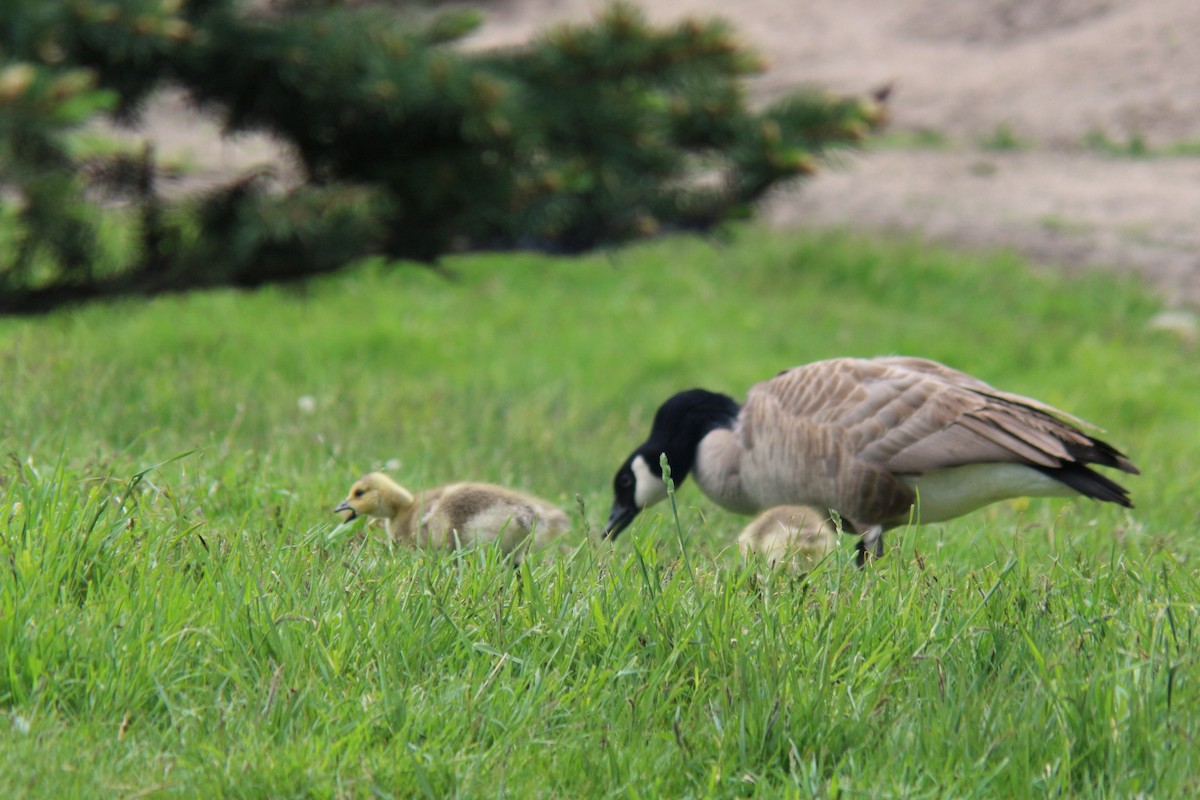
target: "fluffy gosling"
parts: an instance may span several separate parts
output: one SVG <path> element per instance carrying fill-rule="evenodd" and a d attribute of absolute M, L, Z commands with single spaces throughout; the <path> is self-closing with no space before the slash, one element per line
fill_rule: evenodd
<path fill-rule="evenodd" d="M 461 546 L 496 543 L 505 554 L 513 554 L 514 563 L 520 563 L 529 545 L 540 546 L 568 529 L 568 515 L 548 501 L 496 485 L 477 483 L 454 483 L 413 494 L 382 473 L 374 472 L 363 476 L 352 486 L 347 499 L 334 509 L 347 523 L 361 515 L 381 520 L 391 540 L 410 547 L 453 550 Z"/>
<path fill-rule="evenodd" d="M 795 505 L 784 505 L 771 508 L 759 515 L 743 529 L 737 540 L 739 552 L 743 558 L 763 557 L 772 567 L 786 562 L 792 572 L 808 572 L 827 554 L 837 547 L 836 529 L 829 518 L 829 514 L 811 506 Z"/>

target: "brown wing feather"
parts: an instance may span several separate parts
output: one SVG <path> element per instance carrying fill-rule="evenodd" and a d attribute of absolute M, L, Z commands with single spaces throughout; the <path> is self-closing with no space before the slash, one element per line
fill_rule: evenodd
<path fill-rule="evenodd" d="M 871 360 L 875 362 L 891 364 L 917 372 L 925 373 L 938 378 L 946 383 L 1020 405 L 1035 409 L 1067 421 L 1075 425 L 1101 431 L 1102 429 L 1090 422 L 1036 399 L 1000 390 L 973 376 L 934 361 L 913 357 L 884 357 Z"/>
<path fill-rule="evenodd" d="M 1072 423 L 1087 424 L 1042 402 L 998 390 L 974 377 L 932 361 L 913 358 L 884 358 L 876 359 L 833 359 L 789 370 L 752 388 L 745 407 L 752 412 L 758 406 L 777 408 L 773 425 L 823 429 L 838 441 L 858 460 L 895 473 L 912 474 L 980 462 L 1016 462 L 1053 468 L 1068 463 L 1096 463 L 1133 472 L 1137 470 L 1118 451 L 1084 433 Z"/>

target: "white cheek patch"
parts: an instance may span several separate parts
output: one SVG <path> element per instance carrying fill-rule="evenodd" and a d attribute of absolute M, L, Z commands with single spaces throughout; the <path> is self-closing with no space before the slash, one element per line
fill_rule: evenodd
<path fill-rule="evenodd" d="M 667 486 L 660 476 L 654 472 L 646 462 L 643 457 L 639 455 L 630 464 L 635 477 L 635 503 L 640 510 L 663 500 L 667 497 Z"/>

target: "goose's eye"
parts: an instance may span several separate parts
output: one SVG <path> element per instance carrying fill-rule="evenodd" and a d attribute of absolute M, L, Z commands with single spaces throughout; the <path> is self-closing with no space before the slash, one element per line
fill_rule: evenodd
<path fill-rule="evenodd" d="M 623 488 L 631 487 L 634 483 L 634 478 L 632 474 L 624 473 L 618 478 L 618 485 Z"/>
<path fill-rule="evenodd" d="M 366 490 L 362 488 L 358 488 L 353 491 L 353 497 L 357 498 L 363 496 L 366 492 Z"/>

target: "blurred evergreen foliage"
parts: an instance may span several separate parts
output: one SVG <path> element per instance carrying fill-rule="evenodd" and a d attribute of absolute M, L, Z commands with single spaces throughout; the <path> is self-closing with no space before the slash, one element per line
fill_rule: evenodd
<path fill-rule="evenodd" d="M 655 29 L 631 6 L 615 5 L 591 24 L 555 27 L 525 46 L 485 52 L 459 46 L 481 19 L 475 12 L 314 0 L 264 6 L 229 0 L 7 0 L 0 7 L 0 313 L 32 313 L 91 298 L 292 280 L 335 270 L 366 254 L 430 262 L 454 250 L 528 248 L 574 253 L 662 232 L 709 229 L 724 220 L 748 215 L 754 201 L 779 182 L 809 174 L 826 150 L 853 145 L 884 120 L 882 97 L 838 97 L 815 91 L 798 92 L 758 111 L 749 106 L 742 81 L 762 66 L 722 22 L 688 20 L 667 29 Z M 155 89 L 181 87 L 190 101 L 220 120 L 227 132 L 265 131 L 291 147 L 302 177 L 287 188 L 259 173 L 239 175 L 201 197 L 163 198 L 160 168 L 152 150 L 83 157 L 74 153 L 72 136 L 94 118 L 135 119 Z"/>

